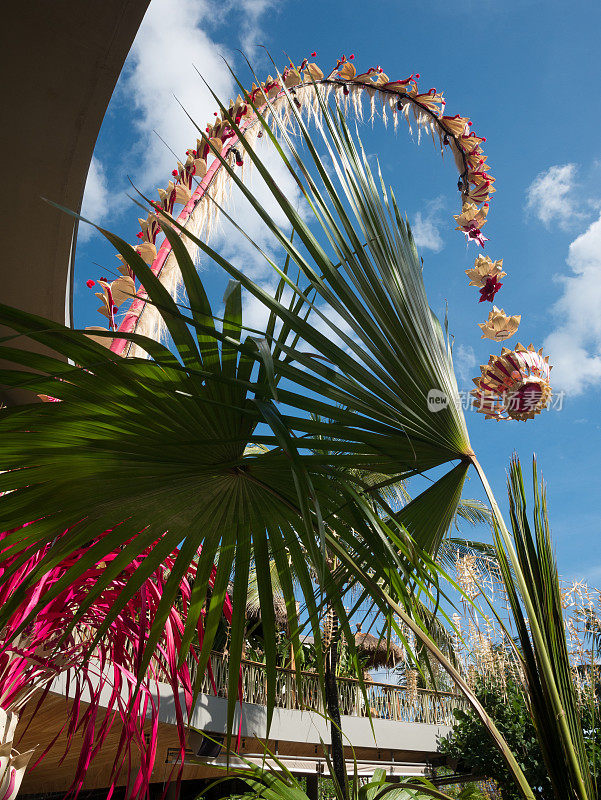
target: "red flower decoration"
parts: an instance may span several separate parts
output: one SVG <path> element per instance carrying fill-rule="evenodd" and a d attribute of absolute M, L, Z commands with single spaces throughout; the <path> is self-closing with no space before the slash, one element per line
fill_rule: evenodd
<path fill-rule="evenodd" d="M 493 302 L 495 296 L 503 284 L 499 282 L 497 276 L 487 276 L 485 285 L 480 290 L 481 296 L 479 302 L 485 302 L 483 301 Z"/>
<path fill-rule="evenodd" d="M 95 281 L 91 279 L 88 279 L 86 282 L 86 286 L 89 288 L 91 288 L 95 286 Z"/>
<path fill-rule="evenodd" d="M 316 52 L 312 52 L 311 55 L 311 57 L 316 57 L 317 55 L 317 53 Z"/>

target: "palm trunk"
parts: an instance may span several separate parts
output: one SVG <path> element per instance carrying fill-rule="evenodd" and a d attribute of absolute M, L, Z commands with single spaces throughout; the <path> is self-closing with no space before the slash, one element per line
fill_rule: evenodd
<path fill-rule="evenodd" d="M 325 661 L 325 695 L 327 711 L 330 722 L 331 744 L 331 754 L 333 770 L 332 778 L 338 786 L 340 797 L 344 800 L 348 800 L 348 793 L 346 769 L 339 702 L 338 689 L 336 678 L 338 644 L 339 640 L 339 630 L 337 617 L 332 612 L 332 633 Z"/>

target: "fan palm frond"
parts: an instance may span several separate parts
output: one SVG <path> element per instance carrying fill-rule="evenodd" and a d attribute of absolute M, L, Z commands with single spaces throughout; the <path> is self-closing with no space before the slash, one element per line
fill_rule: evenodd
<path fill-rule="evenodd" d="M 342 597 L 348 587 L 358 583 L 388 617 L 395 612 L 452 676 L 487 725 L 527 798 L 532 796 L 516 761 L 469 687 L 426 632 L 412 593 L 418 586 L 421 601 L 435 600 L 436 568 L 431 557 L 454 518 L 468 468 L 475 462 L 459 400 L 448 337 L 428 304 L 419 256 L 409 227 L 380 175 L 374 176 L 362 147 L 350 132 L 341 109 L 330 110 L 316 88 L 316 102 L 322 111 L 318 138 L 326 160 L 288 97 L 307 159 L 304 163 L 284 124 L 279 131 L 286 153 L 263 116 L 258 120 L 300 190 L 319 236 L 284 194 L 269 169 L 222 104 L 221 115 L 232 127 L 294 232 L 294 241 L 224 160 L 223 165 L 300 275 L 297 282 L 263 253 L 293 297 L 287 305 L 279 292 L 274 297 L 228 260 L 163 213 L 163 226 L 182 275 L 190 309 L 182 311 L 135 250 L 117 237 L 103 230 L 161 313 L 173 345 L 172 349 L 137 334 L 119 334 L 145 351 L 150 358 L 121 359 L 82 333 L 0 305 L 0 323 L 48 347 L 50 354 L 36 354 L 1 343 L 0 357 L 20 367 L 0 369 L 0 380 L 61 401 L 2 410 L 0 421 L 1 516 L 6 526 L 5 551 L 18 562 L 24 553 L 45 551 L 36 568 L 22 580 L 26 587 L 54 564 L 98 536 L 93 555 L 101 561 L 110 547 L 123 546 L 123 557 L 148 556 L 114 600 L 97 640 L 165 555 L 179 548 L 152 622 L 140 670 L 148 665 L 184 573 L 197 558 L 179 659 L 198 640 L 200 674 L 206 666 L 231 580 L 234 609 L 246 607 L 251 562 L 265 578 L 258 585 L 265 636 L 268 713 L 275 706 L 276 664 L 272 581 L 268 580 L 270 553 L 275 560 L 295 649 L 300 650 L 293 574 L 297 577 L 317 647 L 320 642 L 319 615 L 325 597 L 334 610 L 350 647 L 355 647 Z M 443 465 L 449 470 L 396 514 L 384 520 L 361 483 L 342 468 L 381 473 L 395 482 Z M 222 327 L 216 327 L 207 295 L 177 229 L 230 276 Z M 246 336 L 242 322 L 242 288 L 264 304 L 272 315 L 264 337 Z M 233 723 L 237 675 L 243 647 L 244 614 L 232 615 L 228 725 Z M 55 596 L 82 573 L 76 560 L 54 588 Z M 447 399 L 444 409 L 432 414 L 427 401 L 432 392 Z M 0 626 L 15 609 L 11 598 L 0 611 Z M 247 450 L 251 443 L 265 446 L 266 451 Z M 0 577 L 0 586 L 12 576 L 8 569 Z"/>
<path fill-rule="evenodd" d="M 467 498 L 463 498 L 458 506 L 455 520 L 454 520 L 456 527 L 460 519 L 472 525 L 483 524 L 491 525 L 492 521 L 492 513 L 487 505 L 481 501 Z"/>

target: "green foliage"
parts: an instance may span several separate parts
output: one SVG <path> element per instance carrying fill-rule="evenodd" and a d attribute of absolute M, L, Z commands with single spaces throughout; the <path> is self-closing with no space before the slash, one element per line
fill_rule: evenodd
<path fill-rule="evenodd" d="M 448 796 L 454 800 L 492 800 L 492 798 L 479 783 L 473 782 L 469 782 L 458 785 L 444 785 L 443 789 Z"/>
<path fill-rule="evenodd" d="M 337 800 L 334 781 L 330 778 L 323 776 L 318 781 L 318 800 Z"/>
<path fill-rule="evenodd" d="M 480 800 L 481 794 L 475 794 L 473 788 L 469 787 L 459 793 L 449 794 L 435 787 L 428 779 L 415 777 L 405 778 L 393 783 L 386 780 L 385 769 L 376 769 L 370 780 L 361 779 L 355 774 L 348 782 L 349 800 L 418 800 L 429 800 L 434 797 L 440 800 Z M 297 778 L 288 771 L 282 762 L 270 753 L 270 762 L 266 769 L 247 762 L 247 769 L 230 770 L 229 777 L 236 776 L 247 784 L 250 792 L 236 796 L 236 800 L 308 800 L 304 778 Z M 318 800 L 341 800 L 341 794 L 336 782 L 330 779 L 319 778 L 318 787 Z M 329 758 L 326 753 L 326 759 L 329 764 Z M 227 779 L 216 782 L 213 786 Z"/>
<path fill-rule="evenodd" d="M 482 680 L 478 680 L 476 688 L 477 695 L 491 716 L 516 757 L 529 783 L 541 798 L 552 798 L 551 786 L 532 720 L 526 706 L 521 688 L 512 680 L 508 678 L 506 691 L 485 684 Z M 484 725 L 472 712 L 457 709 L 454 713 L 457 721 L 448 737 L 441 742 L 439 751 L 460 762 L 461 769 L 472 770 L 477 777 L 493 778 L 502 790 L 504 800 L 519 800 L 521 795 L 508 771 L 504 760 L 496 749 L 489 743 Z"/>
<path fill-rule="evenodd" d="M 541 800 L 554 800 L 555 796 L 533 722 L 527 707 L 522 688 L 509 677 L 505 688 L 491 685 L 478 680 L 476 689 L 478 698 L 484 705 L 512 750 L 524 772 L 529 783 Z M 503 800 L 520 800 L 521 795 L 500 754 L 489 743 L 484 725 L 471 711 L 455 710 L 455 716 L 457 720 L 450 735 L 440 743 L 440 752 L 459 762 L 460 769 L 471 770 L 476 776 L 495 779 L 502 793 Z M 601 745 L 601 732 L 594 722 L 600 711 L 598 700 L 595 708 L 583 709 L 582 714 L 588 758 L 593 774 L 599 779 L 599 749 Z"/>
<path fill-rule="evenodd" d="M 461 787 L 454 789 L 448 789 L 447 791 L 450 797 L 454 798 L 454 800 L 487 800 L 487 796 L 479 786 L 475 783 L 467 783 Z"/>

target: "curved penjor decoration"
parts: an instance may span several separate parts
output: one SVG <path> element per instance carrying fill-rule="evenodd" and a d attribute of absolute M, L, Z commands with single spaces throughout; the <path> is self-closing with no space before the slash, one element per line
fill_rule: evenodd
<path fill-rule="evenodd" d="M 451 151 L 459 173 L 458 187 L 462 201 L 461 212 L 454 216 L 457 230 L 482 247 L 487 239 L 483 234 L 494 186 L 482 145 L 486 140 L 471 130 L 472 122 L 459 114 L 445 115 L 445 101 L 442 93 L 433 88 L 425 93 L 418 88 L 419 73 L 392 82 L 379 65 L 358 74 L 351 57 L 342 56 L 326 77 L 318 65 L 305 59 L 298 67 L 291 63 L 276 79 L 271 77 L 228 103 L 228 113 L 222 120 L 217 113 L 194 149 L 186 150 L 186 161 L 179 161 L 166 188 L 158 190 L 160 201 L 154 201 L 146 219 L 141 219 L 136 250 L 172 295 L 176 294 L 179 274 L 176 260 L 166 239 L 157 250 L 157 237 L 171 216 L 196 237 L 208 237 L 232 182 L 223 164 L 244 168 L 245 145 L 231 125 L 231 120 L 251 146 L 263 134 L 259 114 L 266 122 L 277 113 L 285 123 L 291 118 L 290 101 L 309 115 L 319 117 L 319 94 L 326 101 L 332 92 L 347 114 L 350 110 L 362 120 L 364 96 L 369 99 L 371 119 L 375 116 L 377 101 L 384 124 L 391 115 L 395 131 L 402 117 L 411 131 L 415 124 L 419 139 L 425 131 L 444 155 L 445 150 Z M 134 273 L 121 258 L 120 277 L 112 281 L 105 278 L 87 281 L 88 287 L 98 286 L 97 296 L 102 304 L 98 311 L 107 318 L 109 331 L 135 333 L 159 339 L 159 314 L 148 303 L 143 286 L 136 286 Z M 466 270 L 471 284 L 480 290 L 480 302 L 492 302 L 502 285 L 502 262 L 479 255 L 472 270 Z M 511 317 L 509 325 L 504 323 L 504 313 L 493 307 L 489 320 L 480 326 L 488 338 L 502 340 L 514 334 L 521 317 Z M 111 342 L 102 336 L 96 339 L 117 354 L 126 356 L 135 354 L 135 345 L 117 336 Z M 536 414 L 549 402 L 550 388 L 535 405 Z M 524 419 L 530 416 L 489 413 L 486 417 Z M 182 239 L 193 258 L 197 248 L 187 236 Z M 118 324 L 119 308 L 130 301 L 129 305 Z M 473 394 L 481 403 L 482 395 L 477 388 Z M 108 329 L 94 326 L 88 331 Z M 176 205 L 183 207 L 175 216 Z"/>
<path fill-rule="evenodd" d="M 414 123 L 419 136 L 426 131 L 440 147 L 441 153 L 446 149 L 451 151 L 460 174 L 458 186 L 462 196 L 464 220 L 458 220 L 458 226 L 469 238 L 480 242 L 481 230 L 475 224 L 471 209 L 480 206 L 479 227 L 484 224 L 494 180 L 487 172 L 486 158 L 480 146 L 485 140 L 470 130 L 472 124 L 468 117 L 444 115 L 444 96 L 435 89 L 422 93 L 417 85 L 418 73 L 402 80 L 391 81 L 378 65 L 358 75 L 351 58 L 341 57 L 326 78 L 318 66 L 305 59 L 299 66 L 289 65 L 276 80 L 269 76 L 265 82 L 229 103 L 229 114 L 251 144 L 260 133 L 260 124 L 253 106 L 268 119 L 267 99 L 275 111 L 285 115 L 291 95 L 297 107 L 315 115 L 319 113 L 314 87 L 326 98 L 332 91 L 347 110 L 351 110 L 361 119 L 363 115 L 362 98 L 368 97 L 373 118 L 379 101 L 384 122 L 391 116 L 396 130 L 400 117 L 405 120 L 411 132 Z M 221 202 L 226 195 L 230 179 L 212 148 L 231 164 L 240 167 L 244 164 L 244 147 L 227 121 L 218 117 L 206 127 L 206 136 L 186 152 L 186 160 L 178 163 L 166 188 L 159 190 L 159 200 L 145 219 L 140 219 L 137 250 L 165 286 L 173 291 L 177 277 L 177 265 L 167 242 L 156 248 L 162 210 L 172 216 L 176 205 L 184 206 L 175 219 L 197 236 L 209 234 L 218 211 L 211 198 Z M 97 282 L 100 290 L 97 294 L 102 304 L 99 312 L 107 317 L 111 330 L 156 335 L 156 318 L 146 307 L 146 296 L 141 286 L 119 325 L 115 317 L 121 305 L 135 293 L 134 275 L 125 263 L 119 268 L 122 276 L 112 283 L 103 277 Z M 115 339 L 110 348 L 115 352 L 126 355 L 130 346 L 125 340 Z M 187 247 L 194 248 L 193 244 L 186 240 Z M 96 283 L 90 280 L 90 288 Z"/>

